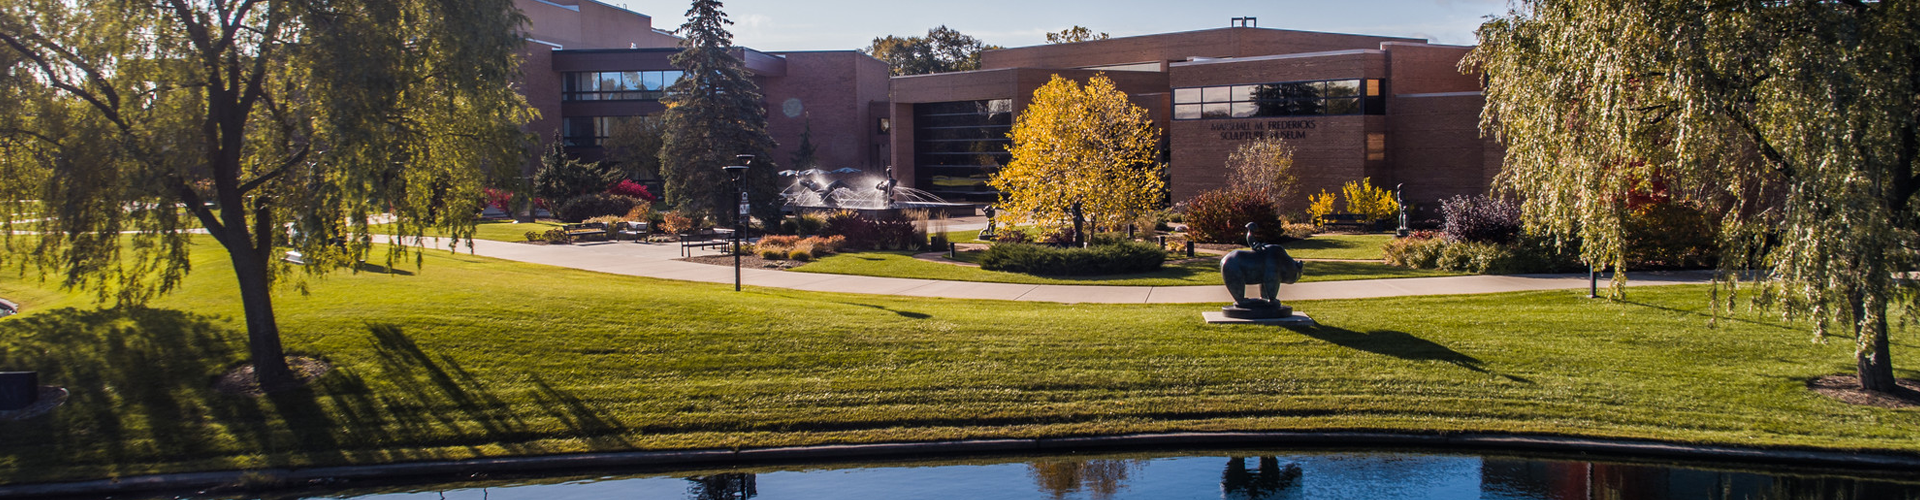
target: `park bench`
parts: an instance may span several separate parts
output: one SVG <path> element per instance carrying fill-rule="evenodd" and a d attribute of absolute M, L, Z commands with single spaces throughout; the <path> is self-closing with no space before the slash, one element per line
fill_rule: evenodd
<path fill-rule="evenodd" d="M 723 248 L 732 244 L 733 231 L 729 229 L 719 229 L 715 228 L 686 233 L 679 238 L 683 257 L 691 256 L 692 248 Z"/>
<path fill-rule="evenodd" d="M 615 239 L 625 238 L 637 242 L 641 242 L 649 240 L 652 236 L 651 227 L 647 222 L 641 221 L 627 221 L 620 224 L 615 234 Z"/>
<path fill-rule="evenodd" d="M 573 243 L 576 239 L 596 236 L 605 241 L 609 234 L 606 223 L 596 222 L 591 223 L 571 224 L 563 225 L 562 230 L 566 236 L 568 243 Z"/>
<path fill-rule="evenodd" d="M 1362 232 L 1371 230 L 1373 223 L 1362 214 L 1342 213 L 1332 213 L 1323 217 L 1323 226 L 1329 229 L 1338 230 L 1346 230 Z"/>

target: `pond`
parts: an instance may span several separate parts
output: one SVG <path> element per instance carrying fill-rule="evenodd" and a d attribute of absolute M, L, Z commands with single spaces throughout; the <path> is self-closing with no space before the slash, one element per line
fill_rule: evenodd
<path fill-rule="evenodd" d="M 1061 500 L 1068 499 L 1525 499 L 1558 500 L 1611 498 L 1638 499 L 1920 499 L 1920 477 L 1852 477 L 1823 472 L 1780 470 L 1728 470 L 1727 466 L 1609 462 L 1505 456 L 1391 452 L 1327 452 L 1205 451 L 1042 457 L 1007 457 L 937 462 L 887 462 L 536 479 L 499 480 L 327 492 L 309 491 L 303 498 L 545 500 L 617 498 L 628 499 L 744 500 L 749 499 L 926 499 L 945 498 Z"/>

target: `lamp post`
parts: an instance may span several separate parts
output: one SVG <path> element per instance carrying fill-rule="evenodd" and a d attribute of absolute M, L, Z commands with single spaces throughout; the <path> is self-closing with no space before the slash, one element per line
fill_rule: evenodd
<path fill-rule="evenodd" d="M 740 164 L 722 167 L 730 177 L 736 192 L 738 207 L 735 218 L 733 243 L 730 252 L 734 254 L 735 282 L 735 291 L 741 291 L 741 246 L 745 228 L 745 221 L 750 212 L 750 205 L 748 199 L 745 174 L 754 158 L 752 154 L 735 155 Z"/>

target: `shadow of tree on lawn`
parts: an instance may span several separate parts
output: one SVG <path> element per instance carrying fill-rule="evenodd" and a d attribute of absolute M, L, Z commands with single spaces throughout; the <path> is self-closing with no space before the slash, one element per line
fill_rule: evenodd
<path fill-rule="evenodd" d="M 234 331 L 223 318 L 173 310 L 128 307 L 108 309 L 59 309 L 0 321 L 0 368 L 39 371 L 44 384 L 67 387 L 70 394 L 66 404 L 43 417 L 0 424 L 0 482 L 58 479 L 70 467 L 92 467 L 91 475 L 115 472 L 129 465 L 216 460 L 261 455 L 266 466 L 340 463 L 374 450 L 385 460 L 432 459 L 447 455 L 431 447 L 496 448 L 526 454 L 546 452 L 538 440 L 576 436 L 596 448 L 625 447 L 624 425 L 577 396 L 538 378 L 503 383 L 487 379 L 507 372 L 472 373 L 451 356 L 433 353 L 395 325 L 368 325 L 369 349 L 325 354 L 357 362 L 335 363 L 334 370 L 312 385 L 257 398 L 222 394 L 211 388 L 214 377 L 245 362 L 245 333 Z"/>

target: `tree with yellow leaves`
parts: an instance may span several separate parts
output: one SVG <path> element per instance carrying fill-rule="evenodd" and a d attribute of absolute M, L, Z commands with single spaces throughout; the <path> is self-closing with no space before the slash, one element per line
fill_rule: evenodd
<path fill-rule="evenodd" d="M 1011 162 L 994 174 L 988 183 L 1003 193 L 998 222 L 1014 225 L 1029 217 L 1045 225 L 1068 219 L 1076 202 L 1095 228 L 1118 229 L 1156 207 L 1165 187 L 1159 155 L 1159 133 L 1145 109 L 1132 105 L 1105 75 L 1096 75 L 1084 85 L 1055 75 L 1050 82 L 1036 91 L 1032 103 L 1019 115 L 1012 130 Z"/>

